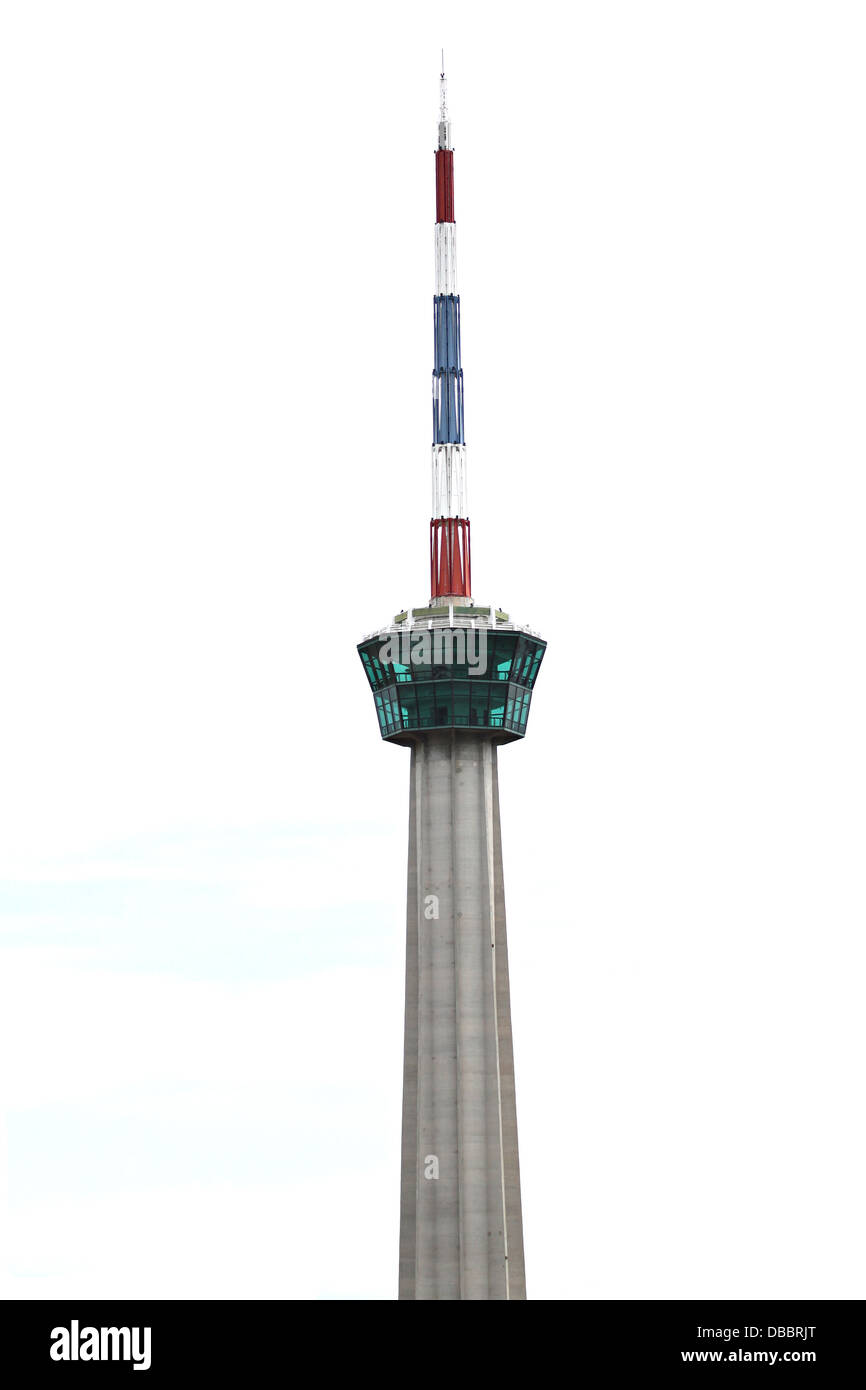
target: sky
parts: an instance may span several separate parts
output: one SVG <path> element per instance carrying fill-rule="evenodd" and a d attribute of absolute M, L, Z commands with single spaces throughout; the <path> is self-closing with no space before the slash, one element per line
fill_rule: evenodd
<path fill-rule="evenodd" d="M 0 11 L 0 381 L 0 1163 L 0 1293 L 5 1297 L 387 1299 L 396 1297 L 409 752 L 382 744 L 355 643 L 428 594 L 433 167 L 440 48 L 445 47 L 454 145 L 474 593 L 547 637 L 526 740 L 501 751 L 500 771 L 528 1295 L 537 1299 L 862 1298 L 866 1156 L 862 1099 L 866 671 L 863 652 L 866 236 L 862 6 L 828 2 L 448 4 L 37 3 Z"/>

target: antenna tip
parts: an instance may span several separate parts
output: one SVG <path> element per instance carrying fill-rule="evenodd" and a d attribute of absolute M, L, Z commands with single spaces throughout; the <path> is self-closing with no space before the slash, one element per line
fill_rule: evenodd
<path fill-rule="evenodd" d="M 439 149 L 451 149 L 450 130 L 450 124 L 448 116 L 447 97 L 447 87 L 445 71 L 444 48 L 441 53 L 442 61 L 442 68 L 440 78 L 440 104 L 439 127 Z"/>

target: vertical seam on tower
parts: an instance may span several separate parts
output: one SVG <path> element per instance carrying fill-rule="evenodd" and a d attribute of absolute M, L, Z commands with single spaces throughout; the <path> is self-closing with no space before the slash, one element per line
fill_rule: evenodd
<path fill-rule="evenodd" d="M 416 1231 L 415 1254 L 415 1298 L 418 1299 L 419 1275 L 419 1263 L 421 1255 L 421 1244 L 418 1238 L 418 1214 L 420 1207 L 420 1167 L 423 1149 L 421 1132 L 422 1112 L 421 1094 L 422 1066 L 421 1048 L 422 1039 L 426 1037 L 426 1023 L 422 1023 L 421 1012 L 421 998 L 423 954 L 422 929 L 423 847 L 426 843 L 421 808 L 426 804 L 427 790 L 427 745 L 422 739 L 415 746 L 422 755 L 418 760 L 417 766 L 415 818 L 416 850 L 416 928 L 418 963 L 417 973 L 419 997 L 418 1002 L 417 1071 L 418 1079 L 416 1091 Z"/>
<path fill-rule="evenodd" d="M 456 890 L 455 853 L 456 820 L 455 815 L 456 777 L 456 731 L 452 728 L 450 732 L 450 755 L 451 765 L 450 788 L 450 823 L 449 846 L 452 912 L 453 916 L 455 1052 L 455 1088 L 457 1163 L 457 1189 L 458 1283 L 460 1300 L 464 1298 L 464 1253 L 465 1249 L 462 1170 L 464 1149 L 463 1137 L 461 1095 L 462 1091 L 459 1004 L 459 995 L 458 906 Z"/>
<path fill-rule="evenodd" d="M 496 1069 L 498 1137 L 505 1282 L 505 1297 L 508 1301 L 510 1297 L 505 1161 L 502 1113 L 502 1102 L 497 984 L 496 937 L 495 831 L 493 821 L 493 784 L 492 765 L 493 745 L 492 740 L 485 740 L 483 747 L 485 770 L 484 781 L 486 822 L 489 829 L 487 840 L 487 854 L 490 909 L 491 967 L 492 974 L 494 1039 Z"/>

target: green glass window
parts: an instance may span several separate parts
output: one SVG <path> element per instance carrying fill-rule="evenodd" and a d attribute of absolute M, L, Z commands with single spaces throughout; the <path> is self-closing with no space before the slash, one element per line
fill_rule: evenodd
<path fill-rule="evenodd" d="M 382 643 L 377 639 L 360 652 L 366 674 L 371 686 L 375 690 L 391 682 L 393 678 L 391 667 L 384 667 L 378 656 Z"/>
<path fill-rule="evenodd" d="M 394 724 L 393 713 L 391 705 L 390 692 L 388 689 L 382 691 L 382 702 L 385 725 L 389 732 L 393 732 Z"/>
<path fill-rule="evenodd" d="M 402 712 L 396 691 L 396 689 L 392 687 L 390 691 L 391 701 L 391 717 L 392 723 L 395 729 L 399 729 L 403 727 L 403 723 Z"/>
<path fill-rule="evenodd" d="M 475 727 L 487 727 L 489 710 L 490 682 L 475 682 L 472 687 L 471 694 L 471 713 L 470 724 Z"/>
<path fill-rule="evenodd" d="M 432 680 L 432 669 L 430 663 L 420 663 L 418 664 L 413 664 L 411 668 L 411 677 L 414 682 L 423 682 Z"/>
<path fill-rule="evenodd" d="M 512 674 L 512 679 L 522 684 L 525 681 L 532 658 L 532 649 L 527 650 L 525 642 L 521 639 L 518 651 L 515 658 Z"/>
<path fill-rule="evenodd" d="M 418 708 L 418 725 L 422 728 L 432 727 L 434 723 L 435 691 L 432 683 L 416 689 L 416 693 Z"/>
<path fill-rule="evenodd" d="M 433 687 L 435 696 L 434 727 L 449 727 L 452 723 L 452 690 L 450 682 L 443 682 Z"/>
<path fill-rule="evenodd" d="M 470 724 L 470 698 L 472 687 L 474 683 L 467 680 L 454 681 L 453 692 L 454 703 L 453 708 L 455 725 L 466 726 Z"/>
<path fill-rule="evenodd" d="M 418 720 L 417 696 L 414 686 L 401 686 L 399 695 L 403 728 L 409 728 L 417 727 Z"/>
<path fill-rule="evenodd" d="M 487 666 L 486 674 L 488 679 L 497 680 L 507 680 L 510 669 L 513 646 L 513 641 L 507 636 L 490 636 L 485 633 Z"/>

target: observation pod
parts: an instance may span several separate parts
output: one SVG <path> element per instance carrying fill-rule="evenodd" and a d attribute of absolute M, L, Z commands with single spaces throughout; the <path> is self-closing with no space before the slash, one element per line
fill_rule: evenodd
<path fill-rule="evenodd" d="M 412 745 L 412 735 L 430 729 L 469 729 L 493 735 L 500 744 L 525 736 L 533 687 L 547 644 L 529 628 L 520 628 L 491 611 L 461 608 L 453 605 L 413 610 L 411 615 L 396 615 L 394 624 L 364 640 L 358 648 L 374 697 L 382 739 Z"/>

